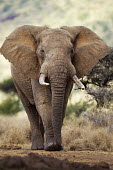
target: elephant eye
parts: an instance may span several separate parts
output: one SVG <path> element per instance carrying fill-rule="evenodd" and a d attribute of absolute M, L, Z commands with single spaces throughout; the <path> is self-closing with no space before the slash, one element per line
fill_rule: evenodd
<path fill-rule="evenodd" d="M 74 49 L 70 49 L 72 50 L 70 51 L 72 56 L 74 53 Z"/>
<path fill-rule="evenodd" d="M 45 52 L 44 49 L 41 49 L 40 52 L 42 54 L 46 53 Z"/>
<path fill-rule="evenodd" d="M 70 52 L 71 56 L 70 54 L 71 58 L 72 63 L 73 62 L 73 58 L 75 53 L 73 47 L 71 50 L 70 48 Z"/>

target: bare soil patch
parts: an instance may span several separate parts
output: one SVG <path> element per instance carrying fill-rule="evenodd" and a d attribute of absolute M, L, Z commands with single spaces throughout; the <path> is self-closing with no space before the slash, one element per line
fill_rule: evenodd
<path fill-rule="evenodd" d="M 1 146 L 0 147 L 0 170 L 5 170 L 12 169 L 17 170 L 15 169 L 29 170 L 33 169 L 44 170 L 55 170 L 59 169 L 64 170 L 62 169 L 69 170 L 67 169 L 74 170 L 78 169 L 83 170 L 83 169 L 88 170 L 98 170 L 113 169 L 113 153 L 111 152 L 88 151 L 63 151 L 57 152 L 59 151 L 54 152 L 40 151 L 32 151 L 29 149 L 29 146 L 23 147 L 27 149 L 20 149 L 18 148 L 22 146 L 16 146 L 10 145 L 12 146 L 2 147 L 5 145 Z"/>

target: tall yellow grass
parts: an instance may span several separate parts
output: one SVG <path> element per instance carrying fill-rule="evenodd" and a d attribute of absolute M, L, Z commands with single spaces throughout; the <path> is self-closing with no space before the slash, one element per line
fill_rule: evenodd
<path fill-rule="evenodd" d="M 22 118 L 24 119 L 14 116 L 10 117 L 4 116 L 0 116 L 0 144 L 27 144 L 31 141 L 29 141 L 30 137 L 30 130 L 29 123 L 26 117 Z"/>
<path fill-rule="evenodd" d="M 95 125 L 91 122 L 81 117 L 82 118 L 77 118 L 74 120 L 66 120 L 64 123 L 64 125 L 62 131 L 62 136 L 63 140 L 64 148 L 70 150 L 96 150 L 109 151 L 113 151 L 113 134 L 112 132 L 108 132 L 106 127 L 100 127 Z M 30 144 L 30 131 L 29 122 L 27 118 L 26 117 L 22 118 L 16 117 L 8 117 L 0 116 L 0 143 L 1 145 L 6 144 Z"/>
<path fill-rule="evenodd" d="M 79 118 L 79 119 L 72 121 L 67 121 L 63 128 L 63 142 L 65 147 L 71 150 L 96 150 L 109 151 L 113 151 L 113 134 L 112 132 L 108 132 L 108 129 L 106 127 L 102 127 L 95 125 L 91 122 L 88 120 L 83 119 L 85 118 Z"/>

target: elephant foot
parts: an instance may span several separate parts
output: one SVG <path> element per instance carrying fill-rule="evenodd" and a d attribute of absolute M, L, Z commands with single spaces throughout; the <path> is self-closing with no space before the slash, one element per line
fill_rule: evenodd
<path fill-rule="evenodd" d="M 45 151 L 58 151 L 63 150 L 63 146 L 62 145 L 51 142 L 47 144 L 46 144 L 44 148 Z"/>
<path fill-rule="evenodd" d="M 37 134 L 33 134 L 31 139 L 32 143 L 31 150 L 44 150 L 44 141 L 41 135 Z"/>
<path fill-rule="evenodd" d="M 34 150 L 44 150 L 44 146 L 43 142 L 38 140 L 34 140 L 33 142 L 32 140 L 32 144 L 31 149 Z"/>
<path fill-rule="evenodd" d="M 32 150 L 44 150 L 44 146 L 42 145 L 32 144 L 31 149 Z"/>

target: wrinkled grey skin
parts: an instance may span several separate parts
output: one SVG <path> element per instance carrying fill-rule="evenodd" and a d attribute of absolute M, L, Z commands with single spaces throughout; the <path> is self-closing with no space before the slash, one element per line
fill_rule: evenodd
<path fill-rule="evenodd" d="M 86 75 L 95 65 L 99 60 L 99 59 L 104 57 L 108 53 L 108 48 L 104 42 L 94 33 L 90 30 L 84 27 L 66 27 L 63 29 L 48 29 L 43 27 L 31 26 L 23 26 L 14 31 L 6 40 L 1 48 L 1 53 L 12 63 L 11 68 L 13 80 L 17 90 L 19 96 L 23 104 L 29 119 L 31 128 L 32 136 L 32 149 L 43 149 L 51 151 L 52 150 L 62 150 L 62 146 L 61 129 L 69 96 L 73 85 L 72 77 L 76 75 L 79 77 Z M 44 84 L 39 82 L 40 78 L 43 74 L 46 78 L 45 82 L 51 84 L 48 86 L 40 84 Z M 45 143 L 44 140 L 44 132 L 45 134 Z"/>
<path fill-rule="evenodd" d="M 45 63 L 47 63 L 47 66 L 46 71 L 48 71 L 48 81 L 50 82 L 51 86 L 43 86 L 39 84 L 38 80 L 31 79 L 31 80 L 25 76 L 12 65 L 12 74 L 16 88 L 27 113 L 30 121 L 32 134 L 32 149 L 43 149 L 44 145 L 44 130 L 45 128 L 46 139 L 45 146 L 45 150 L 62 150 L 61 129 L 62 124 L 69 95 L 71 91 L 73 85 L 73 81 L 69 75 L 69 68 L 72 63 L 71 61 L 73 56 L 71 37 L 58 33 L 59 37 L 55 36 L 53 35 L 55 35 L 54 30 L 49 37 L 45 38 L 44 32 L 40 38 L 41 40 L 42 38 L 42 44 L 41 42 L 37 49 L 37 54 L 39 57 L 39 61 L 42 66 L 43 62 L 43 66 L 40 72 L 41 73 L 44 71 L 45 67 Z M 44 54 L 39 50 L 44 49 Z M 63 42 L 65 39 L 65 45 Z M 52 115 L 53 112 L 53 117 Z M 43 127 L 44 124 L 44 129 Z"/>

